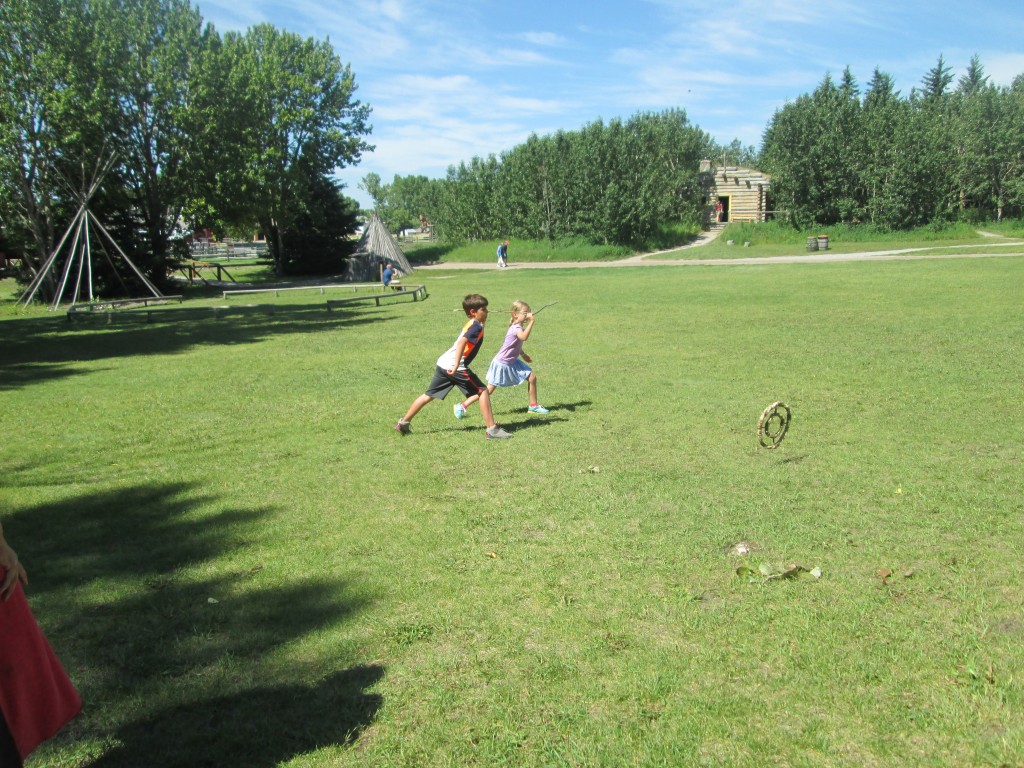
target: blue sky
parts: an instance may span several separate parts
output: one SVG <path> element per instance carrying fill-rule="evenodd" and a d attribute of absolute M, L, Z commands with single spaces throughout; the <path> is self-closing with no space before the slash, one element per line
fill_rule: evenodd
<path fill-rule="evenodd" d="M 351 65 L 359 88 L 356 97 L 373 108 L 370 142 L 377 147 L 358 164 L 339 173 L 348 194 L 369 207 L 369 197 L 356 186 L 367 172 L 377 172 L 387 183 L 397 174 L 442 177 L 450 164 L 511 149 L 531 135 L 578 129 L 586 123 L 677 107 L 718 142 L 759 145 L 762 132 L 779 106 L 814 89 L 827 72 L 837 78 L 848 65 L 862 88 L 877 67 L 891 75 L 901 93 L 907 96 L 942 54 L 958 78 L 975 53 L 993 82 L 1005 85 L 1024 70 L 1024 9 L 1019 0 L 978 0 L 974 3 L 912 0 L 803 0 L 735 0 L 717 3 L 688 0 L 504 0 L 193 0 L 204 19 L 222 32 L 266 22 L 304 36 L 330 40 L 341 60 Z"/>

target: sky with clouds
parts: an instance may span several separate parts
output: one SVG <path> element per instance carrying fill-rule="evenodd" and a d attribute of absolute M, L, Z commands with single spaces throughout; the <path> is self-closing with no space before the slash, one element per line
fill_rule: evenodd
<path fill-rule="evenodd" d="M 357 165 L 338 172 L 346 193 L 368 208 L 370 200 L 357 184 L 370 171 L 389 183 L 395 174 L 443 177 L 449 165 L 509 150 L 533 134 L 577 129 L 598 119 L 627 118 L 638 112 L 683 108 L 690 121 L 724 145 L 735 139 L 756 147 L 775 111 L 787 102 L 813 90 L 829 72 L 837 79 L 847 65 L 863 88 L 876 67 L 892 76 L 900 92 L 907 96 L 942 55 L 958 78 L 976 53 L 991 81 L 1004 86 L 1024 70 L 1024 7 L 1019 0 L 979 0 L 975 2 L 846 0 L 735 0 L 717 3 L 676 0 L 287 0 L 193 0 L 203 18 L 221 33 L 265 22 L 300 35 L 330 41 L 342 62 L 350 64 L 359 87 L 355 97 L 372 107 L 370 142 L 376 147 Z"/>

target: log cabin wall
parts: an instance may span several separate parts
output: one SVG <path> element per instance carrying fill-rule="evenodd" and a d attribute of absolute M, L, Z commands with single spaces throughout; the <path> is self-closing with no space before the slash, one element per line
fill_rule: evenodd
<path fill-rule="evenodd" d="M 765 221 L 767 210 L 767 196 L 770 185 L 770 177 L 760 172 L 749 168 L 734 166 L 711 167 L 709 160 L 701 164 L 701 176 L 708 202 L 706 210 L 709 221 L 713 223 L 717 220 L 716 207 L 720 200 L 723 204 L 724 222 L 760 222 Z"/>

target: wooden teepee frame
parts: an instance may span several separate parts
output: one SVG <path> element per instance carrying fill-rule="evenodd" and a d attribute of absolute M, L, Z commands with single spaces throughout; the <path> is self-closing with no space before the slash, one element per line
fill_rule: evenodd
<path fill-rule="evenodd" d="M 79 208 L 60 241 L 39 270 L 26 290 L 21 302 L 27 307 L 52 269 L 65 244 L 74 231 L 74 236 L 65 260 L 59 284 L 50 309 L 55 310 L 59 307 L 68 286 L 69 278 L 76 263 L 77 269 L 72 303 L 77 303 L 82 295 L 83 285 L 86 290 L 88 302 L 94 301 L 92 265 L 92 226 L 97 230 L 125 261 L 154 297 L 162 297 L 161 293 L 145 276 L 128 257 L 103 225 L 89 209 L 89 203 L 98 189 L 103 179 L 115 164 L 115 157 L 112 153 L 105 162 L 98 163 L 95 173 L 86 190 L 74 193 L 79 202 Z M 101 239 L 100 249 L 123 286 L 127 289 Z"/>

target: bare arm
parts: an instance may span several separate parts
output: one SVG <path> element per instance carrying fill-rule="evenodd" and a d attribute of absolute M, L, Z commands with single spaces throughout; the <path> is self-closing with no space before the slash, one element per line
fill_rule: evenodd
<path fill-rule="evenodd" d="M 467 338 L 463 335 L 458 339 L 456 347 L 455 362 L 454 366 L 448 370 L 448 375 L 455 375 L 462 359 L 467 342 Z"/>
<path fill-rule="evenodd" d="M 533 313 L 527 313 L 527 322 L 526 326 L 516 333 L 517 338 L 525 342 L 529 337 L 532 330 L 535 319 Z"/>
<path fill-rule="evenodd" d="M 535 319 L 533 313 L 527 313 L 527 323 L 525 327 L 516 333 L 517 338 L 525 342 L 529 337 L 533 327 Z M 527 363 L 532 362 L 532 359 L 525 351 L 521 350 L 520 357 Z"/>

